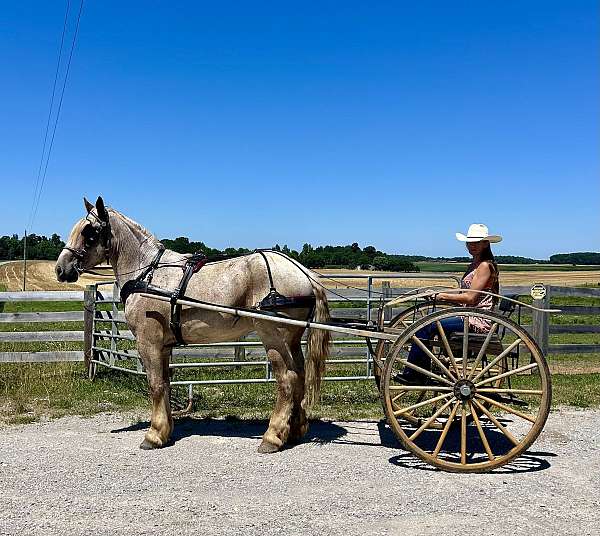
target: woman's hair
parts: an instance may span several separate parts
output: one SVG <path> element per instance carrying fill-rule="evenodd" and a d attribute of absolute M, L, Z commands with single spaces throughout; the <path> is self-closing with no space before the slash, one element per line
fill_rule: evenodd
<path fill-rule="evenodd" d="M 488 241 L 486 247 L 482 251 L 480 257 L 480 262 L 484 261 L 489 263 L 491 267 L 492 275 L 492 283 L 491 287 L 494 294 L 499 294 L 499 271 L 498 266 Z M 469 273 L 477 268 L 478 264 L 474 261 L 469 264 L 464 274 L 463 279 Z M 495 304 L 498 298 L 494 298 L 494 302 Z"/>

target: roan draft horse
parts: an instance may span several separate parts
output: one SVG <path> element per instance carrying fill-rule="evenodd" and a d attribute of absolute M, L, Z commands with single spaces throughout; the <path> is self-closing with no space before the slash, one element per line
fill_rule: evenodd
<path fill-rule="evenodd" d="M 161 448 L 168 444 L 174 427 L 170 405 L 170 382 L 169 365 L 172 349 L 179 338 L 189 344 L 234 341 L 251 332 L 256 332 L 263 343 L 277 382 L 277 399 L 267 430 L 258 449 L 262 454 L 279 451 L 286 443 L 299 441 L 308 430 L 306 411 L 317 398 L 329 348 L 330 333 L 322 330 L 309 330 L 306 364 L 301 346 L 304 329 L 253 318 L 242 318 L 196 308 L 183 308 L 180 312 L 178 335 L 173 329 L 170 304 L 133 293 L 125 299 L 125 317 L 136 339 L 138 351 L 146 371 L 152 403 L 151 424 L 140 447 L 144 449 Z M 152 284 L 163 289 L 175 289 L 180 284 L 188 256 L 165 249 L 154 236 L 137 223 L 114 209 L 106 207 L 100 196 L 94 205 L 84 199 L 87 216 L 75 223 L 64 249 L 59 256 L 55 269 L 58 282 L 74 282 L 84 272 L 107 260 L 111 265 L 120 288 L 152 266 Z M 184 296 L 225 306 L 253 308 L 269 293 L 274 284 L 281 295 L 293 297 L 314 297 L 313 305 L 282 311 L 291 318 L 305 320 L 312 314 L 315 322 L 328 322 L 329 310 L 324 290 L 313 281 L 308 270 L 282 253 L 265 252 L 206 263 L 189 281 Z M 265 263 L 270 269 L 270 278 Z"/>

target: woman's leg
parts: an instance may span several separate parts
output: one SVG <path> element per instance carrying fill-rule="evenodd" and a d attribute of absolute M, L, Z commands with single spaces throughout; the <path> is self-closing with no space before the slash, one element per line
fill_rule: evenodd
<path fill-rule="evenodd" d="M 413 343 L 408 356 L 408 362 L 427 370 L 431 370 L 431 360 L 417 344 Z M 463 319 L 459 317 L 451 317 L 444 319 L 440 322 L 447 337 L 452 333 L 464 330 Z M 437 323 L 431 323 L 417 331 L 415 335 L 422 340 L 425 345 L 430 348 L 428 341 L 433 337 L 438 334 Z M 420 383 L 426 379 L 423 374 L 409 367 L 405 367 L 401 377 L 409 383 Z"/>

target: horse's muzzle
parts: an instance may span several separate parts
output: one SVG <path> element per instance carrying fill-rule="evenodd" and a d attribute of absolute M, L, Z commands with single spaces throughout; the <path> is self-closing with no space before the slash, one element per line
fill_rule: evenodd
<path fill-rule="evenodd" d="M 79 274 L 75 266 L 75 263 L 70 263 L 64 266 L 61 262 L 57 262 L 55 269 L 57 280 L 60 282 L 66 282 L 70 283 L 74 282 L 78 280 Z"/>

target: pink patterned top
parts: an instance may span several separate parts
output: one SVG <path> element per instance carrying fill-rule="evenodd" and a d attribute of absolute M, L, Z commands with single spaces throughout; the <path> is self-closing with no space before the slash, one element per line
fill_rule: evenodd
<path fill-rule="evenodd" d="M 491 325 L 491 321 L 477 317 L 469 317 L 469 323 L 471 327 L 473 327 L 476 332 L 485 333 L 489 332 Z M 494 305 L 493 297 L 489 295 L 481 294 L 475 306 L 477 308 L 488 310 L 492 310 Z M 476 269 L 464 276 L 461 282 L 461 288 L 466 289 L 470 289 Z M 493 280 L 493 276 L 489 278 L 488 285 L 482 290 L 490 292 L 493 292 L 492 287 L 490 284 Z"/>

